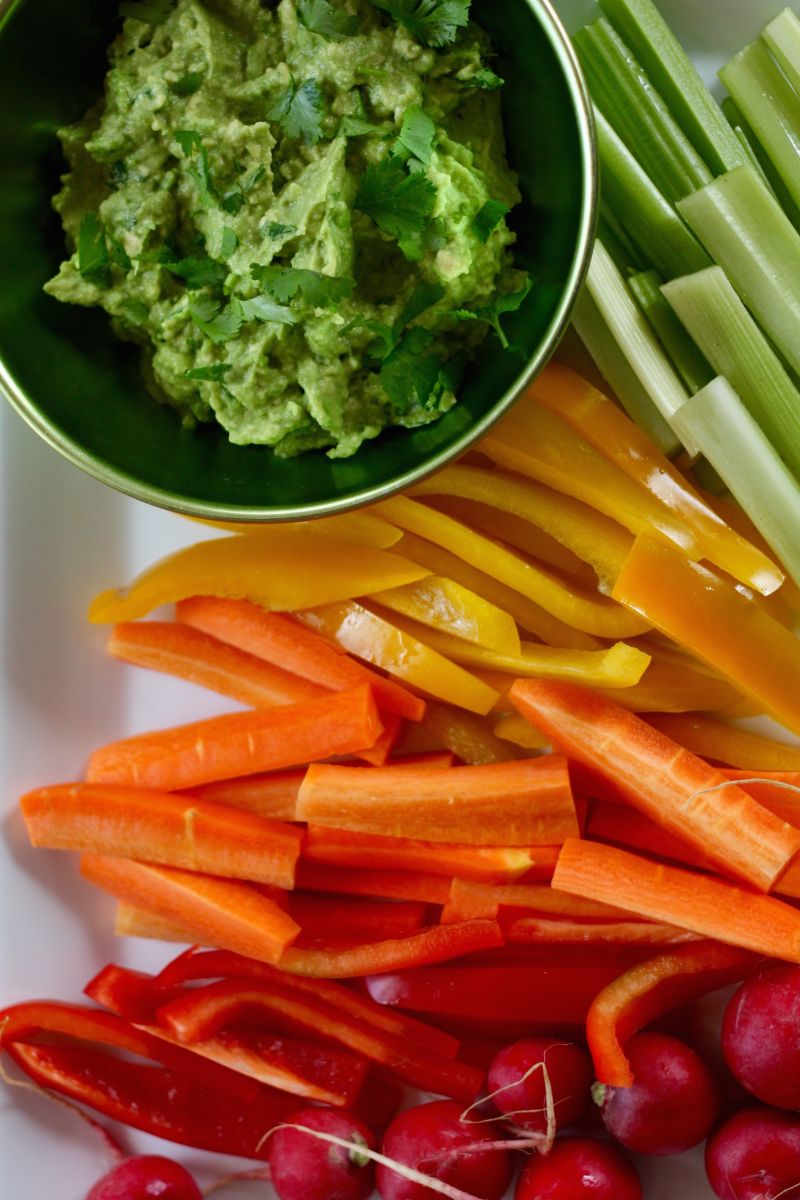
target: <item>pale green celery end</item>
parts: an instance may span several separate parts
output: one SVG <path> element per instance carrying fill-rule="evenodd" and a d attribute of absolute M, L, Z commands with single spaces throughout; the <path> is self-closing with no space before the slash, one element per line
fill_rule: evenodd
<path fill-rule="evenodd" d="M 614 213 L 624 214 L 627 232 L 651 264 L 663 275 L 668 278 L 703 269 L 711 264 L 710 258 L 671 203 L 661 193 L 599 109 L 595 108 L 596 125 L 601 171 L 601 194 Z"/>
<path fill-rule="evenodd" d="M 597 241 L 587 277 L 587 287 L 604 321 L 640 383 L 665 421 L 669 424 L 671 416 L 687 397 L 687 393 L 664 353 L 648 322 L 637 306 L 602 242 Z M 685 446 L 691 455 L 695 453 L 695 447 Z"/>
<path fill-rule="evenodd" d="M 728 96 L 722 101 L 722 109 L 740 140 L 745 139 L 750 160 L 755 159 L 760 177 L 765 180 L 769 188 L 794 226 L 800 230 L 800 208 L 795 202 L 765 150 L 748 124 L 735 102 Z"/>
<path fill-rule="evenodd" d="M 636 301 L 649 322 L 690 393 L 695 393 L 708 384 L 714 375 L 714 371 L 661 292 L 662 281 L 657 272 L 651 271 L 632 276 L 628 280 L 628 285 Z"/>
<path fill-rule="evenodd" d="M 696 68 L 651 0 L 600 0 L 600 7 L 639 60 L 660 92 L 681 129 L 714 174 L 722 173 L 744 163 L 741 148 L 731 133 L 715 100 L 703 82 Z"/>
<path fill-rule="evenodd" d="M 796 204 L 800 204 L 800 99 L 769 53 L 764 43 L 759 41 L 750 45 L 720 70 L 719 75 L 765 150 Z"/>
<path fill-rule="evenodd" d="M 573 312 L 573 323 L 575 331 L 593 360 L 598 370 L 629 417 L 644 430 L 659 449 L 670 458 L 676 456 L 682 448 L 681 443 L 655 406 L 633 371 L 609 330 L 588 290 L 584 290 Z"/>
<path fill-rule="evenodd" d="M 775 199 L 751 167 L 743 167 L 725 175 L 678 204 L 679 211 L 715 261 L 725 272 L 746 304 L 796 373 L 800 373 L 800 235 Z"/>
<path fill-rule="evenodd" d="M 790 83 L 800 93 L 800 20 L 792 9 L 787 8 L 765 27 L 761 35 L 765 43 Z"/>
<path fill-rule="evenodd" d="M 796 584 L 800 584 L 800 486 L 754 419 L 730 382 L 725 377 L 718 377 L 690 399 L 674 416 L 676 431 L 699 444 L 706 458 L 727 485 L 729 490 L 752 520 Z"/>
<path fill-rule="evenodd" d="M 586 75 L 593 98 L 612 126 L 667 200 L 673 203 L 711 180 L 711 172 L 673 119 L 667 107 L 643 69 L 608 21 L 601 19 L 579 31 L 573 40 Z"/>
<path fill-rule="evenodd" d="M 663 294 L 717 373 L 726 377 L 768 439 L 774 446 L 794 475 L 800 478 L 800 395 L 777 356 L 721 268 L 715 268 L 671 282 L 663 287 Z"/>

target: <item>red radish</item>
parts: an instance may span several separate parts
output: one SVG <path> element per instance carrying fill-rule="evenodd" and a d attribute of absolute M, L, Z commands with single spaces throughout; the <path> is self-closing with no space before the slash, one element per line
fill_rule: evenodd
<path fill-rule="evenodd" d="M 159 1156 L 142 1156 L 126 1159 L 115 1167 L 94 1185 L 85 1200 L 150 1200 L 154 1198 L 161 1200 L 201 1200 L 202 1193 L 187 1170 L 175 1161 Z"/>
<path fill-rule="evenodd" d="M 448 1100 L 424 1104 L 406 1111 L 396 1118 L 386 1131 L 381 1151 L 385 1156 L 473 1196 L 477 1200 L 501 1200 L 512 1178 L 511 1154 L 504 1148 L 497 1146 L 497 1128 L 461 1120 L 462 1105 Z M 377 1188 L 383 1200 L 429 1200 L 438 1194 L 431 1188 L 406 1179 L 387 1166 L 379 1164 L 376 1173 Z"/>
<path fill-rule="evenodd" d="M 766 1104 L 790 1110 L 800 1109 L 800 967 L 784 964 L 766 967 L 742 985 L 728 1004 L 723 1019 L 722 1042 L 725 1058 L 735 1077 L 748 1091 Z"/>
<path fill-rule="evenodd" d="M 695 1051 L 678 1039 L 661 1034 L 643 1033 L 632 1038 L 625 1048 L 636 1082 L 629 1088 L 597 1087 L 594 1095 L 601 1108 L 604 1123 L 609 1133 L 631 1151 L 651 1155 L 669 1155 L 681 1153 L 700 1143 L 707 1137 L 719 1114 L 721 1101 L 718 1087 L 708 1067 Z"/>
<path fill-rule="evenodd" d="M 374 1170 L 372 1163 L 354 1149 L 346 1149 L 313 1137 L 302 1128 L 294 1129 L 289 1125 L 276 1129 L 269 1142 L 269 1165 L 272 1184 L 280 1200 L 366 1200 L 373 1190 Z M 291 1124 L 325 1133 L 374 1150 L 375 1138 L 369 1127 L 351 1113 L 326 1108 L 306 1108 L 294 1114 Z"/>
<path fill-rule="evenodd" d="M 761 1108 L 750 1108 L 737 1113 L 720 1126 L 708 1141 L 705 1158 L 709 1183 L 720 1200 L 774 1200 L 800 1196 L 800 1119 L 782 1112 Z"/>
<path fill-rule="evenodd" d="M 516 1127 L 539 1133 L 548 1133 L 547 1093 L 545 1071 L 549 1080 L 556 1130 L 564 1129 L 576 1121 L 584 1111 L 589 1100 L 593 1074 L 591 1061 L 585 1050 L 570 1041 L 561 1042 L 545 1037 L 532 1037 L 517 1042 L 501 1050 L 492 1062 L 488 1075 L 490 1098 L 499 1112 L 506 1114 Z"/>
<path fill-rule="evenodd" d="M 619 1149 L 611 1144 L 590 1139 L 568 1139 L 558 1140 L 548 1156 L 535 1155 L 529 1160 L 520 1177 L 514 1195 L 514 1200 L 611 1200 L 641 1200 L 642 1190 L 636 1171 Z"/>

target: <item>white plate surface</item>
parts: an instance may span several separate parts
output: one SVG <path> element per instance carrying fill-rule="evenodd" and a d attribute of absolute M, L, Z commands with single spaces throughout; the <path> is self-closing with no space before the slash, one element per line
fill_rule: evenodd
<path fill-rule="evenodd" d="M 183 684 L 113 663 L 103 654 L 104 630 L 89 627 L 84 619 L 88 599 L 99 589 L 126 580 L 157 557 L 203 535 L 199 526 L 117 495 L 69 465 L 48 448 L 0 400 L 0 772 L 2 815 L 0 846 L 0 1004 L 45 997 L 77 1001 L 88 978 L 106 962 L 115 960 L 153 970 L 168 958 L 164 951 L 142 942 L 123 945 L 111 933 L 113 904 L 78 878 L 74 856 L 29 849 L 16 805 L 18 795 L 42 783 L 79 777 L 90 748 L 114 738 L 223 711 L 226 702 Z M 81 1200 L 106 1165 L 99 1143 L 77 1118 L 33 1094 L 0 1086 L 0 1200 Z M 662 0 L 663 10 L 710 80 L 716 68 L 784 7 L 782 0 Z M 711 1195 L 697 1154 L 676 1160 L 640 1163 L 647 1200 L 707 1200 Z M 132 1150 L 168 1153 L 188 1163 L 205 1184 L 236 1167 L 235 1161 L 216 1159 L 132 1133 L 126 1143 Z M 595 12 L 591 0 L 562 0 L 556 6 L 572 31 Z M 274 1195 L 268 1186 L 241 1185 L 215 1194 L 241 1198 Z"/>

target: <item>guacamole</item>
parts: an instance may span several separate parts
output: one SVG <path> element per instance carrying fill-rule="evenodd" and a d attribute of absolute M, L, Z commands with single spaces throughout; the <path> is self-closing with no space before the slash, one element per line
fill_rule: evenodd
<path fill-rule="evenodd" d="M 174 406 L 186 424 L 216 419 L 236 444 L 266 444 L 283 457 L 319 447 L 344 458 L 389 425 L 416 426 L 433 421 L 455 403 L 459 374 L 469 354 L 493 327 L 504 338 L 499 313 L 518 307 L 531 284 L 512 264 L 506 214 L 520 199 L 516 178 L 506 163 L 499 99 L 502 82 L 491 69 L 488 37 L 468 19 L 469 0 L 426 0 L 413 18 L 414 5 L 382 0 L 147 0 L 123 5 L 123 29 L 111 47 L 104 96 L 81 120 L 60 133 L 69 168 L 54 203 L 74 251 L 45 289 L 58 300 L 106 309 L 119 336 L 141 345 L 144 377 L 153 396 Z"/>

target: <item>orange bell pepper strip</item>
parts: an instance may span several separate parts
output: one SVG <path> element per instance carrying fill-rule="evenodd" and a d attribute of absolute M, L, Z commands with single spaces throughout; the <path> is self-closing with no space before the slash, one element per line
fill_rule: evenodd
<path fill-rule="evenodd" d="M 619 798 L 713 860 L 723 870 L 766 892 L 800 850 L 800 833 L 772 815 L 743 790 L 729 785 L 723 774 L 610 700 L 571 685 L 520 679 L 509 693 L 515 706 L 573 761 L 573 782 L 584 795 Z"/>
<path fill-rule="evenodd" d="M 503 763 L 454 767 L 447 771 L 396 769 L 391 766 L 367 770 L 335 765 L 310 765 L 300 790 L 296 812 L 299 820 L 336 829 L 391 837 L 408 836 L 435 842 L 456 842 L 466 845 L 504 845 L 509 846 L 555 845 L 579 832 L 566 760 L 552 755 Z"/>
<path fill-rule="evenodd" d="M 800 747 L 781 742 L 704 715 L 698 714 L 684 717 L 661 715 L 649 717 L 648 722 L 665 734 L 680 742 L 698 756 L 722 763 L 751 775 L 766 772 L 800 771 Z"/>
<path fill-rule="evenodd" d="M 347 692 L 333 693 L 318 700 L 274 708 L 235 713 L 151 733 L 138 735 L 98 748 L 90 757 L 87 777 L 90 782 L 113 783 L 175 791 L 222 779 L 274 770 L 340 754 L 351 754 L 373 746 L 383 730 L 370 687 L 362 686 Z"/>
<path fill-rule="evenodd" d="M 280 968 L 290 974 L 329 980 L 354 978 L 446 962 L 483 950 L 490 950 L 504 945 L 504 936 L 497 923 L 492 921 L 467 921 L 459 924 L 432 926 L 408 937 L 394 939 L 337 950 L 287 949 L 280 960 Z"/>
<path fill-rule="evenodd" d="M 658 628 L 730 680 L 732 684 L 795 733 L 800 733 L 800 641 L 733 585 L 702 565 L 689 562 L 684 556 L 652 538 L 640 538 L 635 545 L 613 591 L 614 598 L 646 616 Z"/>
<path fill-rule="evenodd" d="M 751 715 L 751 706 L 748 700 L 727 681 L 702 669 L 702 665 L 693 666 L 688 658 L 683 666 L 664 659 L 660 652 L 654 651 L 649 667 L 638 684 L 627 688 L 597 689 L 604 695 L 631 711 L 638 713 L 693 713 L 699 710 L 730 713 L 734 715 Z"/>
<path fill-rule="evenodd" d="M 391 549 L 399 539 L 399 534 L 391 525 L 370 513 L 361 511 L 341 514 L 316 519 L 310 522 L 295 522 L 285 527 L 314 536 L 328 537 L 378 549 Z M 224 522 L 189 516 L 185 519 L 219 531 L 247 535 L 270 534 L 275 528 L 274 523 L 242 522 Z"/>
<path fill-rule="evenodd" d="M 377 593 L 372 598 L 384 608 L 466 642 L 503 654 L 517 654 L 520 648 L 520 637 L 513 617 L 476 593 L 445 577 L 432 575 L 416 583 Z"/>
<path fill-rule="evenodd" d="M 756 969 L 759 956 L 740 949 L 711 942 L 701 942 L 675 948 L 630 968 L 597 994 L 589 1010 L 586 1023 L 587 1038 L 598 1082 L 612 1087 L 630 1087 L 635 1081 L 625 1051 L 625 1044 L 640 1030 L 661 1017 L 712 992 L 742 980 Z"/>
<path fill-rule="evenodd" d="M 696 489 L 702 500 L 719 518 L 745 540 L 752 543 L 767 557 L 773 557 L 773 551 L 753 522 L 741 507 L 728 495 L 714 495 L 705 491 L 701 488 Z M 789 609 L 794 613 L 800 612 L 800 587 L 787 575 L 780 589 L 780 595 Z"/>
<path fill-rule="evenodd" d="M 715 512 L 681 474 L 619 407 L 579 375 L 560 363 L 551 363 L 539 376 L 517 408 L 527 411 L 534 401 L 568 424 L 575 432 L 670 510 L 692 530 L 704 557 L 742 582 L 766 595 L 781 586 L 784 574 L 766 549 L 748 535 L 742 536 Z M 643 527 L 632 532 L 647 532 Z"/>
<path fill-rule="evenodd" d="M 244 879 L 281 888 L 292 888 L 303 835 L 294 825 L 262 818 L 233 808 L 192 798 L 140 788 L 88 783 L 78 783 L 40 788 L 21 797 L 20 804 L 31 844 L 38 847 L 123 856 L 229 878 Z"/>
<path fill-rule="evenodd" d="M 631 547 L 632 535 L 619 524 L 572 497 L 535 482 L 502 472 L 460 465 L 445 468 L 412 488 L 410 494 L 417 497 L 432 496 L 453 496 L 478 502 L 539 527 L 566 547 L 581 560 L 593 568 L 604 587 L 610 589 Z"/>
<path fill-rule="evenodd" d="M 351 602 L 312 609 L 296 614 L 297 619 L 354 655 L 380 668 L 429 695 L 482 715 L 490 711 L 496 700 L 496 693 L 468 672 L 402 629 L 393 617 L 385 619 L 364 605 Z"/>
<path fill-rule="evenodd" d="M 485 721 L 451 705 L 429 701 L 421 727 L 424 733 L 429 734 L 435 744 L 444 746 L 464 763 L 477 764 L 512 760 L 518 756 L 509 745 L 498 738 Z"/>
<path fill-rule="evenodd" d="M 482 570 L 568 624 L 584 632 L 607 638 L 624 638 L 645 632 L 649 625 L 641 619 L 615 605 L 605 597 L 590 594 L 563 579 L 550 569 L 537 565 L 487 538 L 443 513 L 412 500 L 399 496 L 380 503 L 374 510 L 406 531 L 427 539 L 468 562 L 480 562 Z"/>
<path fill-rule="evenodd" d="M 148 569 L 123 592 L 112 590 L 99 594 L 90 605 L 89 620 L 95 623 L 113 623 L 141 618 L 159 606 L 199 594 L 256 599 L 266 609 L 285 611 L 330 603 L 415 582 L 429 572 L 390 551 L 319 536 L 289 527 L 274 527 L 255 536 L 235 536 L 201 542 L 172 554 Z"/>

